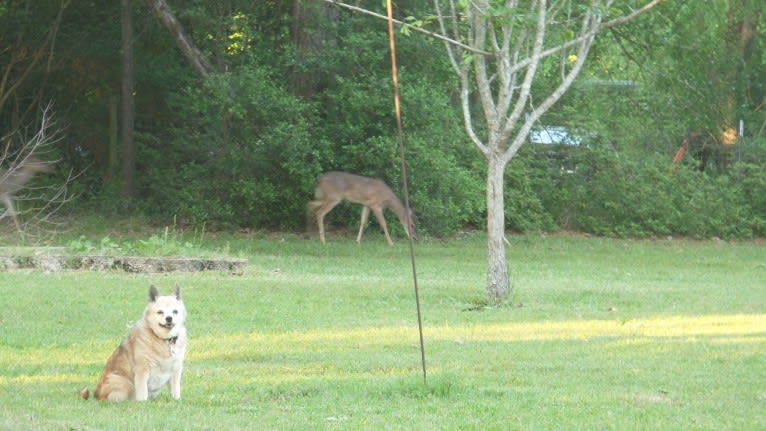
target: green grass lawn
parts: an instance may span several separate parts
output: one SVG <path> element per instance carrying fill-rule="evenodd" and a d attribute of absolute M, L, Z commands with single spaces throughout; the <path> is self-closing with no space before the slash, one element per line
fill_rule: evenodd
<path fill-rule="evenodd" d="M 426 240 L 415 245 L 425 336 L 427 382 L 423 382 L 409 251 L 402 239 L 390 248 L 373 229 L 359 246 L 350 239 L 330 235 L 328 246 L 291 236 L 208 235 L 193 246 L 196 250 L 249 258 L 245 274 L 207 273 L 139 274 L 82 272 L 51 274 L 27 271 L 0 274 L 0 429 L 25 430 L 273 430 L 433 430 L 766 430 L 766 290 L 766 252 L 758 243 L 615 240 L 566 236 L 512 236 L 507 259 L 512 277 L 512 296 L 501 307 L 485 307 L 485 239 L 478 234 L 451 241 Z M 180 401 L 171 400 L 166 390 L 153 402 L 113 404 L 77 398 L 80 387 L 94 388 L 106 358 L 127 333 L 127 325 L 141 316 L 151 282 L 165 292 L 179 282 L 188 309 L 190 341 Z"/>

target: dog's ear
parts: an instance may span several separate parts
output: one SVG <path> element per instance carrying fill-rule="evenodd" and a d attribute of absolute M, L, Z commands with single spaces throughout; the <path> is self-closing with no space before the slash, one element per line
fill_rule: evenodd
<path fill-rule="evenodd" d="M 156 287 L 152 284 L 151 286 L 150 284 L 149 295 L 149 302 L 155 302 L 158 295 L 158 291 Z"/>
<path fill-rule="evenodd" d="M 176 299 L 181 300 L 180 289 L 179 285 L 176 283 L 173 291 L 173 295 L 174 295 Z"/>

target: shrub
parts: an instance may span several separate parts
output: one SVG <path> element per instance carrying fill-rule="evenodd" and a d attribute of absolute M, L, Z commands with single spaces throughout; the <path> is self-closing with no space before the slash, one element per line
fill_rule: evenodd
<path fill-rule="evenodd" d="M 293 214 L 303 210 L 296 197 L 304 200 L 309 184 L 319 170 L 320 148 L 313 146 L 305 117 L 312 115 L 309 107 L 288 94 L 270 78 L 268 71 L 256 68 L 242 68 L 230 74 L 214 76 L 202 88 L 188 88 L 174 103 L 179 118 L 194 119 L 180 123 L 170 130 L 166 138 L 151 137 L 140 141 L 138 170 L 145 173 L 138 180 L 148 214 L 166 217 L 177 215 L 181 219 L 197 224 L 207 223 L 214 227 L 237 226 L 292 228 L 297 226 Z"/>
<path fill-rule="evenodd" d="M 710 175 L 683 164 L 671 170 L 670 161 L 661 156 L 625 157 L 610 149 L 593 149 L 564 160 L 575 169 L 547 169 L 539 178 L 548 177 L 550 185 L 546 185 L 545 181 L 536 181 L 536 188 L 541 195 L 544 208 L 558 221 L 561 227 L 598 235 L 624 237 L 644 237 L 676 235 L 698 238 L 749 238 L 763 233 L 764 220 L 762 216 L 766 202 L 762 196 L 766 188 L 766 174 L 761 166 L 742 164 L 734 166 L 729 175 Z"/>

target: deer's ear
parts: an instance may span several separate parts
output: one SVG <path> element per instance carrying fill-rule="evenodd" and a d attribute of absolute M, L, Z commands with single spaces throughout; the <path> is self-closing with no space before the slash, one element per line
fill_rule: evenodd
<path fill-rule="evenodd" d="M 151 286 L 150 284 L 149 295 L 149 302 L 155 302 L 158 295 L 158 291 L 156 287 L 152 284 Z"/>

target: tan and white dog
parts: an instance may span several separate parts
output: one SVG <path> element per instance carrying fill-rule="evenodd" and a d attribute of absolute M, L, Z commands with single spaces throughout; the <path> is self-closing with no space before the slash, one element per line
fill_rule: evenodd
<path fill-rule="evenodd" d="M 186 310 L 180 296 L 180 287 L 176 285 L 171 296 L 159 296 L 155 286 L 151 285 L 149 291 L 149 300 L 142 318 L 132 326 L 129 334 L 112 354 L 107 362 L 95 391 L 95 398 L 99 400 L 119 401 L 132 400 L 143 401 L 156 396 L 163 386 L 168 385 L 172 398 L 181 399 L 181 376 L 183 368 L 183 362 L 187 347 L 187 334 L 185 326 Z M 82 390 L 81 396 L 88 398 L 87 390 Z"/>

